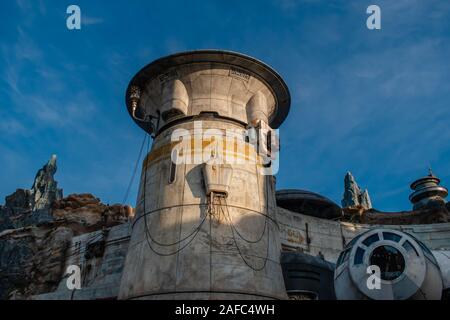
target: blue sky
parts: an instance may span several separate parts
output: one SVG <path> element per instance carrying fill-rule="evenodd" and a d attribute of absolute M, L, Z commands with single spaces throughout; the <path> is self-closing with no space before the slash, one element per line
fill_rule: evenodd
<path fill-rule="evenodd" d="M 36 172 L 53 153 L 57 154 L 59 168 L 56 177 L 65 194 L 91 192 L 107 203 L 121 202 L 131 175 L 144 133 L 130 120 L 124 105 L 124 93 L 129 80 L 144 65 L 161 56 L 184 50 L 214 48 L 237 51 L 256 57 L 274 67 L 283 77 L 290 88 L 292 99 L 291 112 L 281 128 L 282 151 L 276 188 L 300 188 L 318 192 L 340 203 L 345 172 L 350 170 L 362 187 L 368 188 L 375 208 L 390 211 L 409 209 L 409 182 L 427 173 L 429 164 L 445 185 L 450 186 L 450 2 L 445 0 L 347 1 L 292 0 L 248 1 L 61 1 L 18 0 L 0 2 L 0 199 L 20 188 L 29 188 Z M 70 32 L 66 27 L 66 9 L 72 3 L 81 7 L 83 29 Z M 380 5 L 382 14 L 382 29 L 374 31 L 366 29 L 366 7 L 371 4 Z M 135 203 L 137 184 L 136 180 L 129 202 Z"/>

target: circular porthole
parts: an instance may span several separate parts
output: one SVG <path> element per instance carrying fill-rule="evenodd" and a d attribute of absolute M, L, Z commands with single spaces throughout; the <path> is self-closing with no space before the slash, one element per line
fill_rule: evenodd
<path fill-rule="evenodd" d="M 421 242 L 407 233 L 397 230 L 385 228 L 374 228 L 355 237 L 342 252 L 335 269 L 335 291 L 337 299 L 362 299 L 385 300 L 426 299 L 440 299 L 442 292 L 442 276 L 432 252 Z"/>
<path fill-rule="evenodd" d="M 394 280 L 401 276 L 405 270 L 405 259 L 400 251 L 394 247 L 389 245 L 383 245 L 374 249 L 370 257 L 370 264 L 378 266 L 380 269 L 381 274 L 380 275 L 381 279 L 388 281 Z"/>

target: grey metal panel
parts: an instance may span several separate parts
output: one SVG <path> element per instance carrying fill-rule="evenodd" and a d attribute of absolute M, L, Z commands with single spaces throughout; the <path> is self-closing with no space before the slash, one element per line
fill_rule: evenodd
<path fill-rule="evenodd" d="M 290 294 L 299 292 L 314 293 L 319 300 L 335 300 L 333 277 L 334 264 L 326 261 L 321 258 L 298 252 L 281 252 L 281 264 L 287 293 Z"/>
<path fill-rule="evenodd" d="M 277 205 L 288 210 L 307 215 L 327 219 L 332 219 L 341 216 L 342 212 L 339 206 L 331 200 L 319 194 L 307 190 L 291 189 L 284 189 L 276 191 L 276 195 Z"/>

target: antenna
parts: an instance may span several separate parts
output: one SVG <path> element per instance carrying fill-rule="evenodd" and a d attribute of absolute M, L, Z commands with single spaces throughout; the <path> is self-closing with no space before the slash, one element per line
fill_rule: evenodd
<path fill-rule="evenodd" d="M 428 168 L 429 174 L 429 176 L 432 177 L 434 176 L 432 170 L 431 166 L 430 164 Z"/>

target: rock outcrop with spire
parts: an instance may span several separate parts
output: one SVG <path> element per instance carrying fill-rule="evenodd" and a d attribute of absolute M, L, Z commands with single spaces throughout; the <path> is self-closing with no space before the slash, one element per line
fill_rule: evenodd
<path fill-rule="evenodd" d="M 349 208 L 362 209 L 367 210 L 372 208 L 371 200 L 367 189 L 361 191 L 361 190 L 352 174 L 348 171 L 344 180 L 345 188 L 343 198 L 341 202 L 343 208 Z"/>
<path fill-rule="evenodd" d="M 54 176 L 57 170 L 56 161 L 56 156 L 52 156 L 50 160 L 38 171 L 31 189 L 18 189 L 12 194 L 6 197 L 5 205 L 0 207 L 0 299 L 25 299 L 35 294 L 54 291 L 64 273 L 64 266 L 67 250 L 74 236 L 99 230 L 107 231 L 113 226 L 127 222 L 133 216 L 133 210 L 130 206 L 104 204 L 97 198 L 90 194 L 72 194 L 62 199 L 62 189 L 58 189 Z"/>
<path fill-rule="evenodd" d="M 54 174 L 55 174 L 57 170 L 56 159 L 56 155 L 52 155 L 50 159 L 46 165 L 37 172 L 31 191 L 33 203 L 32 204 L 34 210 L 45 209 L 49 209 L 53 202 L 62 199 L 63 195 L 62 189 L 57 189 L 57 183 L 54 178 Z"/>
<path fill-rule="evenodd" d="M 0 231 L 8 229 L 19 228 L 42 223 L 53 221 L 53 218 L 50 212 L 51 207 L 54 202 L 63 198 L 63 191 L 57 187 L 57 183 L 54 177 L 57 170 L 56 160 L 57 161 L 56 155 L 52 155 L 49 161 L 37 172 L 31 189 L 18 189 L 12 194 L 5 198 L 5 205 L 0 207 Z"/>

